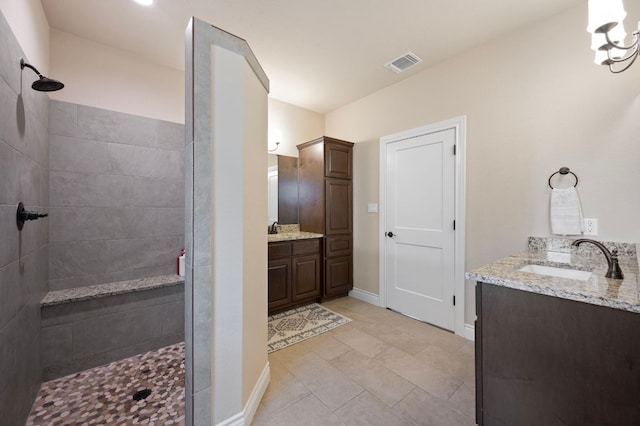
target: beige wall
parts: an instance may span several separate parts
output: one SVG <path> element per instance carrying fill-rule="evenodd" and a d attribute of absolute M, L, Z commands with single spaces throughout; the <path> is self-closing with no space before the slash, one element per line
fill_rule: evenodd
<path fill-rule="evenodd" d="M 491 42 L 328 114 L 325 121 L 327 135 L 368 145 L 355 150 L 354 216 L 355 287 L 378 293 L 378 254 L 377 240 L 378 224 L 364 208 L 364 196 L 370 202 L 378 183 L 377 142 L 379 137 L 461 115 L 467 115 L 466 270 L 526 249 L 526 239 L 528 235 L 549 236 L 547 178 L 562 166 L 569 166 L 580 178 L 579 190 L 585 216 L 599 219 L 600 232 L 597 239 L 640 242 L 640 227 L 637 219 L 640 208 L 640 140 L 640 81 L 637 65 L 622 75 L 612 75 L 605 68 L 594 65 L 588 34 L 585 30 L 587 19 L 586 4 Z M 467 284 L 466 323 L 472 322 L 474 313 L 472 283 Z M 640 16 L 640 4 L 628 2 L 628 32 Z"/>
<path fill-rule="evenodd" d="M 51 29 L 51 75 L 65 83 L 65 89 L 50 94 L 52 99 L 64 101 L 179 123 L 184 123 L 184 72 L 154 63 L 131 53 L 110 47 L 57 30 Z"/>
<path fill-rule="evenodd" d="M 269 97 L 269 130 L 270 138 L 269 142 L 272 149 L 275 142 L 272 135 L 278 131 L 281 136 L 281 142 L 274 154 L 296 157 L 298 157 L 297 145 L 304 142 L 315 139 L 324 135 L 325 127 L 325 120 L 324 115 L 290 104 Z"/>
<path fill-rule="evenodd" d="M 353 260 L 354 287 L 373 293 L 378 294 L 378 244 L 379 240 L 378 223 L 378 213 L 367 213 L 367 203 L 378 203 L 379 197 L 378 171 L 379 167 L 379 145 L 377 141 L 369 141 L 355 144 L 353 150 L 354 161 L 353 166 L 353 183 L 354 187 L 353 200 L 354 219 L 353 228 L 353 239 L 354 243 Z M 328 136 L 335 136 L 331 132 Z"/>
<path fill-rule="evenodd" d="M 243 321 L 243 407 L 246 407 L 251 393 L 259 383 L 260 376 L 268 364 L 266 348 L 267 344 L 267 324 L 265 320 L 267 315 L 267 240 L 265 226 L 265 217 L 267 217 L 267 192 L 265 175 L 267 167 L 267 159 L 265 155 L 265 136 L 267 132 L 267 107 L 268 103 L 265 89 L 249 65 L 245 62 L 244 69 L 244 140 L 243 173 L 244 184 L 243 205 L 244 224 L 243 229 Z"/>
<path fill-rule="evenodd" d="M 0 0 L 0 8 L 24 52 L 27 60 L 43 74 L 48 76 L 50 68 L 49 59 L 49 26 L 40 1 L 38 0 Z M 15 66 L 19 68 L 19 58 L 15 58 Z M 52 74 L 51 78 L 56 78 Z"/>
<path fill-rule="evenodd" d="M 54 29 L 51 29 L 51 75 L 66 83 L 64 90 L 50 94 L 52 99 L 76 103 L 122 112 L 180 123 L 184 123 L 184 72 L 151 62 L 131 53 L 113 48 Z M 276 154 L 292 156 L 297 157 L 297 144 L 322 136 L 324 131 L 324 115 L 290 104 L 269 98 L 269 129 L 279 129 L 282 139 Z"/>

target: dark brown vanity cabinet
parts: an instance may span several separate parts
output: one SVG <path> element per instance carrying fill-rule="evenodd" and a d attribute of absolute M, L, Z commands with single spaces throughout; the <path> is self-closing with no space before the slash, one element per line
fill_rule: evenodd
<path fill-rule="evenodd" d="M 268 313 L 272 314 L 300 304 L 308 303 L 319 299 L 321 295 L 321 274 L 322 270 L 321 255 L 321 239 L 309 239 L 301 240 L 269 243 L 268 250 L 269 255 L 268 262 Z"/>
<path fill-rule="evenodd" d="M 612 308 L 478 282 L 476 289 L 476 307 L 477 319 L 475 327 L 476 363 L 476 422 L 481 425 L 640 425 L 640 318 L 640 314 Z M 612 279 L 611 287 L 617 285 Z"/>
<path fill-rule="evenodd" d="M 352 151 L 353 143 L 327 137 L 323 137 L 306 143 L 298 145 L 299 154 L 298 163 L 299 199 L 299 221 L 301 231 L 320 233 L 325 235 L 324 266 L 324 283 L 322 297 L 327 299 L 345 295 L 353 288 L 352 236 L 353 226 L 353 193 L 352 178 L 353 156 Z"/>

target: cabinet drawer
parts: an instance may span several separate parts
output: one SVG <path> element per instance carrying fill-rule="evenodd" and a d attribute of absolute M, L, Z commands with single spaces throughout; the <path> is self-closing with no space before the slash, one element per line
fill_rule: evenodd
<path fill-rule="evenodd" d="M 352 253 L 352 236 L 334 236 L 332 237 L 326 237 L 325 244 L 325 257 L 350 256 Z"/>
<path fill-rule="evenodd" d="M 292 255 L 295 256 L 309 254 L 318 254 L 320 251 L 320 239 L 310 239 L 308 240 L 303 240 L 292 242 Z"/>
<path fill-rule="evenodd" d="M 291 242 L 282 242 L 278 243 L 270 243 L 268 246 L 268 257 L 269 261 L 276 259 L 286 258 L 291 256 L 292 252 Z"/>

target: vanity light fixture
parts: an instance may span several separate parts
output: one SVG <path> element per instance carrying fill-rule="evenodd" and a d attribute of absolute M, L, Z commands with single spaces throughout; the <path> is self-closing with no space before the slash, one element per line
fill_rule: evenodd
<path fill-rule="evenodd" d="M 268 131 L 268 137 L 267 152 L 274 152 L 278 149 L 280 142 L 282 139 L 282 131 L 278 128 L 270 127 Z"/>
<path fill-rule="evenodd" d="M 268 152 L 275 152 L 277 150 L 280 143 L 281 142 L 275 142 L 275 148 L 271 149 L 270 150 L 268 146 Z"/>
<path fill-rule="evenodd" d="M 587 29 L 592 35 L 591 49 L 595 51 L 595 64 L 608 66 L 610 72 L 615 74 L 624 72 L 635 62 L 639 55 L 640 29 L 640 21 L 638 25 L 638 30 L 634 31 L 632 35 L 633 39 L 631 45 L 625 47 L 624 43 L 626 36 L 623 21 L 627 14 L 624 8 L 622 0 L 588 0 L 589 20 Z"/>
<path fill-rule="evenodd" d="M 144 6 L 149 6 L 153 5 L 154 0 L 133 0 L 137 3 Z"/>

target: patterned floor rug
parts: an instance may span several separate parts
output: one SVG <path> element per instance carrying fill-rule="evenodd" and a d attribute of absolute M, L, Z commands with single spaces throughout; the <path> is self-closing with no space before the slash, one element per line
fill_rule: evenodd
<path fill-rule="evenodd" d="M 351 319 L 336 313 L 317 304 L 312 304 L 269 316 L 268 325 L 268 352 L 270 353 L 318 335 L 345 324 L 351 322 Z"/>

